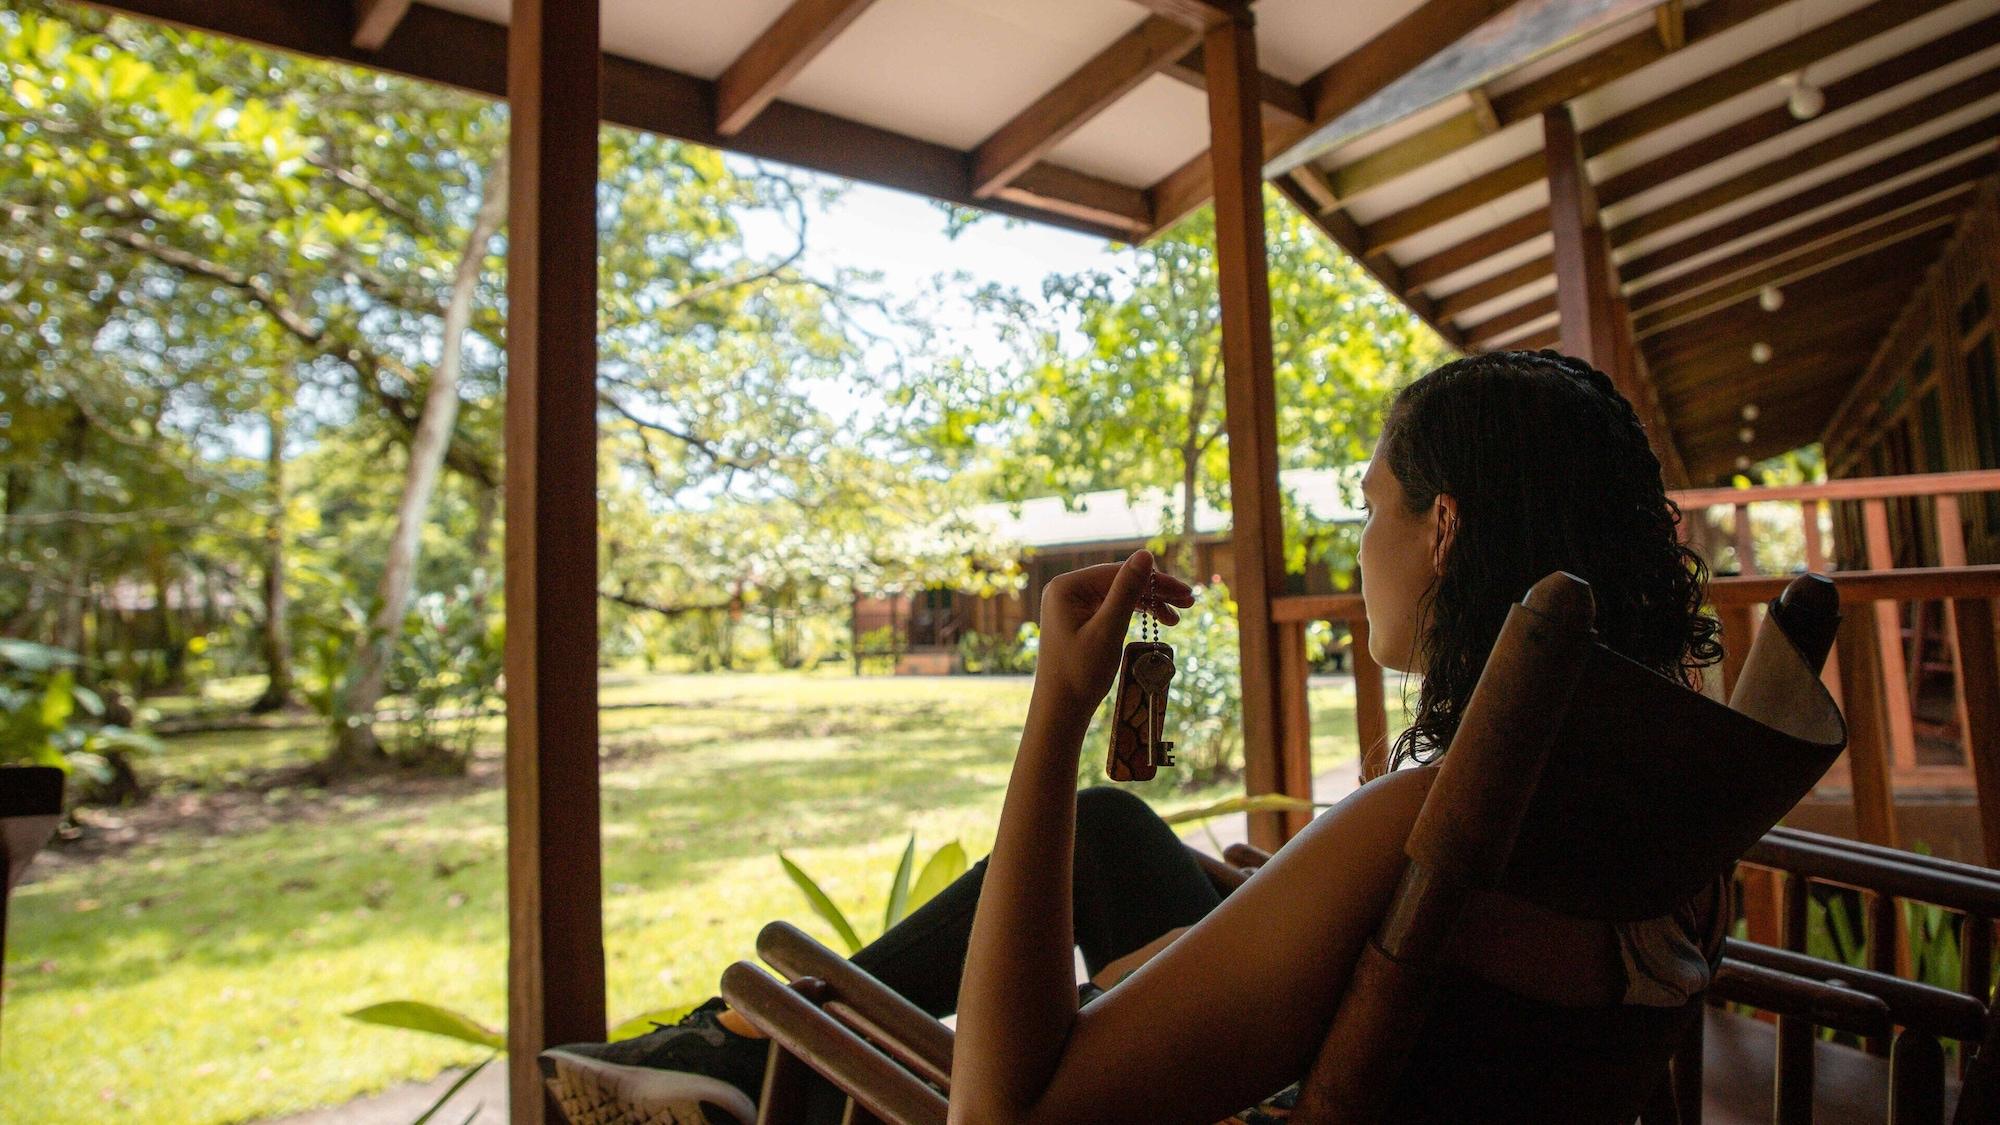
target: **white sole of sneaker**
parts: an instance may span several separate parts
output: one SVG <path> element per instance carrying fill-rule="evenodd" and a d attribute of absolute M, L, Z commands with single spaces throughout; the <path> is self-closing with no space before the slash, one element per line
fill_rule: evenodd
<path fill-rule="evenodd" d="M 735 1086 L 703 1075 L 610 1063 L 552 1048 L 539 1056 L 553 1067 L 545 1081 L 571 1125 L 754 1125 L 757 1107 Z"/>

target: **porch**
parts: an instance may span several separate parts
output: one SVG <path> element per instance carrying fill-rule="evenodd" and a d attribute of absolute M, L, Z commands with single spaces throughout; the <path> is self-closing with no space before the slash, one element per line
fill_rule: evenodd
<path fill-rule="evenodd" d="M 1971 344 L 1929 360 L 1962 415 L 1940 423 L 1948 476 L 1897 477 L 1902 403 L 1915 402 L 1914 449 L 1930 450 L 1923 395 L 1864 394 L 1876 379 L 1901 380 L 1924 353 L 1899 347 L 1941 324 L 1940 270 L 1982 292 L 1994 268 L 1992 154 L 2000 87 L 2000 10 L 1987 0 L 1714 0 L 1705 3 L 1377 0 L 1332 20 L 1306 0 L 1109 0 L 999 12 L 946 3 L 803 0 L 727 6 L 538 0 L 112 0 L 107 7 L 509 98 L 513 110 L 507 493 L 511 1090 L 515 1121 L 547 1120 L 535 1051 L 604 1034 L 595 585 L 595 429 L 596 129 L 598 118 L 1124 240 L 1147 237 L 1213 197 L 1216 216 L 1248 791 L 1310 794 L 1303 632 L 1310 619 L 1343 619 L 1355 632 L 1363 743 L 1380 763 L 1389 730 L 1382 673 L 1367 662 L 1361 597 L 1285 593 L 1263 205 L 1265 177 L 1451 342 L 1465 348 L 1559 346 L 1607 371 L 1639 408 L 1685 507 L 1729 510 L 1738 571 L 1714 583 L 1735 663 L 1790 560 L 1759 559 L 1748 513 L 1763 503 L 1796 503 L 1810 566 L 1824 542 L 1822 505 L 1836 506 L 1831 538 L 1850 606 L 1835 675 L 1856 733 L 1845 776 L 1860 837 L 1903 844 L 1896 794 L 1931 783 L 1977 796 L 1985 862 L 2000 863 L 2000 681 L 1992 605 L 2000 593 L 1986 505 L 2000 486 L 1990 300 L 1958 331 Z M 1760 494 L 1692 488 L 1817 439 L 1837 482 Z M 1254 816 L 1251 841 L 1274 848 L 1303 823 L 1297 813 Z"/>

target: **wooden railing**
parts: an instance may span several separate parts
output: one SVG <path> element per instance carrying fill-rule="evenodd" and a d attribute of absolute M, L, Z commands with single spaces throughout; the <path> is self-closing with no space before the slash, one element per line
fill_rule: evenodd
<path fill-rule="evenodd" d="M 1761 607 L 1781 590 L 1788 574 L 1807 569 L 1834 573 L 1839 581 L 1846 621 L 1826 679 L 1849 719 L 1850 751 L 1825 784 L 1851 790 L 1860 839 L 1893 847 L 1901 844 L 1893 809 L 1897 786 L 1931 792 L 1977 793 L 1985 862 L 2000 866 L 2000 648 L 1996 648 L 1995 604 L 2000 598 L 2000 566 L 1968 562 L 1965 498 L 2000 494 L 2000 470 L 1867 478 L 1781 488 L 1684 490 L 1672 494 L 1685 513 L 1684 532 L 1713 564 L 1736 562 L 1710 582 L 1710 600 L 1723 626 L 1722 689 L 1729 689 L 1762 617 Z M 1279 693 L 1283 792 L 1306 796 L 1311 786 L 1305 627 L 1315 620 L 1343 623 L 1352 631 L 1357 725 L 1365 779 L 1386 769 L 1389 725 L 1381 669 L 1368 655 L 1364 598 L 1356 593 L 1274 598 L 1271 617 L 1280 628 Z M 1769 520 L 1769 505 L 1790 505 L 1798 533 L 1796 557 L 1760 559 L 1752 507 Z M 1949 677 L 1948 713 L 1939 716 L 1941 693 L 1922 694 L 1926 685 Z M 1982 544 L 1988 556 L 2000 558 L 1990 535 Z M 1303 827 L 1305 814 L 1294 814 L 1287 828 Z"/>

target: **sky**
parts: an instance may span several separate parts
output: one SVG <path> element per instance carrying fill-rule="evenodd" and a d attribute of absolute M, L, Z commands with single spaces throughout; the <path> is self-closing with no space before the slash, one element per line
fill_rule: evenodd
<path fill-rule="evenodd" d="M 942 331 L 954 334 L 953 347 L 987 363 L 1001 364 L 1008 356 L 991 323 L 981 323 L 958 295 L 972 287 L 995 282 L 1038 300 L 1045 277 L 1111 267 L 1128 249 L 1115 251 L 1105 239 L 990 214 L 949 237 L 945 211 L 924 197 L 863 183 L 823 178 L 821 182 L 842 185 L 842 194 L 828 207 L 815 206 L 809 214 L 807 246 L 801 265 L 806 273 L 824 276 L 841 267 L 880 275 L 876 291 L 892 305 L 921 302 L 926 320 Z M 784 253 L 793 246 L 793 232 L 772 216 L 765 222 L 745 221 L 745 240 L 751 253 Z M 813 396 L 817 404 L 840 417 L 869 409 L 872 399 L 848 388 L 828 387 Z M 963 272 L 971 285 L 939 278 Z"/>

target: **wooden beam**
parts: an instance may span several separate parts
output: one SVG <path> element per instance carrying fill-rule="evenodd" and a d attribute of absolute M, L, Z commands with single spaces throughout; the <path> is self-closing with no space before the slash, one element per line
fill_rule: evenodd
<path fill-rule="evenodd" d="M 1517 330 L 1558 312 L 1557 297 L 1553 292 L 1505 310 L 1483 321 L 1465 327 L 1462 331 L 1467 343 L 1474 348 L 1489 348 L 1501 345 Z M 1507 344 L 1513 348 L 1521 345 Z"/>
<path fill-rule="evenodd" d="M 1108 226 L 998 198 L 980 199 L 969 190 L 968 153 L 782 101 L 776 102 L 741 133 L 728 138 L 715 131 L 715 83 L 680 72 L 607 53 L 601 63 L 605 122 L 746 154 L 1108 238 L 1132 239 L 1129 225 Z M 363 66 L 499 98 L 507 91 L 507 27 L 415 2 L 397 32 L 378 52 L 361 51 L 352 45 L 353 22 L 348 0 L 96 0 L 96 6 L 299 54 Z M 1124 219 L 1150 222 L 1150 208 L 1141 206 Z"/>
<path fill-rule="evenodd" d="M 1688 39 L 1686 17 L 1682 0 L 1668 0 L 1655 8 L 1656 29 L 1663 48 L 1667 52 L 1677 51 L 1686 45 Z"/>
<path fill-rule="evenodd" d="M 1490 135 L 1498 131 L 1501 126 L 1490 97 L 1482 86 L 1474 85 L 1465 92 L 1473 118 L 1478 129 L 1483 135 Z"/>
<path fill-rule="evenodd" d="M 1657 273 L 1731 243 L 1765 233 L 1790 220 L 1869 189 L 1931 162 L 1909 162 L 1910 149 L 1888 159 L 1824 183 L 1621 263 L 1619 276 L 1627 284 L 1637 284 Z M 1991 161 L 1972 156 L 1885 193 L 1873 196 L 1841 213 L 1858 214 L 1866 207 L 1886 212 L 1912 206 L 1963 186 L 1970 186 L 1992 169 Z"/>
<path fill-rule="evenodd" d="M 1675 203 L 1612 228 L 1608 236 L 1614 250 L 1811 171 L 1819 166 L 1921 126 L 1923 122 L 2000 90 L 2000 76 L 1977 76 L 1905 110 L 1892 112 L 1878 123 L 1864 123 L 1855 134 L 1838 134 L 1796 156 L 1781 157 Z M 1628 262 L 1620 278 L 1634 282 L 1664 266 L 1765 228 L 1784 219 L 1843 199 L 1884 181 L 1950 159 L 1993 150 L 1995 134 L 2000 132 L 2000 115 L 1995 115 L 1890 155 L 1857 171 L 1850 172 Z M 1536 210 L 1404 267 L 1404 275 L 1413 287 L 1422 287 L 1549 231 L 1547 210 Z M 1441 315 L 1453 316 L 1548 275 L 1547 257 L 1535 260 L 1546 267 L 1538 274 L 1526 264 L 1505 273 L 1509 286 L 1501 291 L 1483 281 L 1446 297 L 1440 303 Z M 1608 198 L 1606 183 L 1597 185 L 1601 204 Z M 1655 185 L 1626 184 L 1627 194 Z M 1699 165 L 1680 164 L 1682 172 Z"/>
<path fill-rule="evenodd" d="M 1199 41 L 1200 33 L 1175 20 L 1153 15 L 1142 21 L 1001 127 L 975 148 L 971 160 L 971 182 L 975 196 L 991 197 L 1075 131 Z"/>
<path fill-rule="evenodd" d="M 1311 108 L 1301 87 L 1265 72 L 1260 75 L 1260 91 L 1267 121 L 1301 125 L 1311 122 Z M 1205 91 L 1207 82 L 1204 56 L 1202 47 L 1198 46 L 1163 68 L 1160 73 L 1195 89 Z"/>
<path fill-rule="evenodd" d="M 1588 93 L 1632 73 L 1670 53 L 1653 29 L 1632 35 L 1596 53 L 1517 88 L 1490 98 L 1496 128 L 1504 128 Z M 1487 135 L 1474 107 L 1416 132 L 1373 153 L 1341 165 L 1329 174 L 1342 198 L 1350 198 L 1455 153 Z M 1685 17 L 1687 42 L 1699 43 L 1787 0 L 1712 0 Z"/>
<path fill-rule="evenodd" d="M 1311 202 L 1307 214 L 1319 214 L 1332 211 L 1339 206 L 1340 201 L 1317 166 L 1306 164 L 1292 170 L 1287 177 L 1280 177 L 1279 184 L 1288 180 Z M 1349 253 L 1359 257 L 1363 251 L 1349 249 Z"/>
<path fill-rule="evenodd" d="M 1273 348 L 1264 219 L 1261 131 L 1254 28 L 1248 16 L 1218 25 L 1205 38 L 1212 159 L 1214 164 L 1216 245 L 1233 529 L 1236 563 L 1234 595 L 1238 605 L 1246 789 L 1251 793 L 1284 792 L 1299 771 L 1286 771 L 1283 755 L 1286 739 L 1276 678 L 1280 665 L 1278 627 L 1272 618 L 1272 599 L 1283 592 L 1282 514 L 1279 497 Z M 1285 841 L 1287 823 L 1275 813 L 1250 816 L 1250 842 L 1271 851 Z"/>
<path fill-rule="evenodd" d="M 1965 204 L 1955 198 L 1972 189 L 1974 180 L 1947 176 L 1957 182 L 1941 193 L 1930 181 L 1911 186 L 1927 190 L 1894 192 L 1824 217 L 1631 294 L 1630 302 L 1636 316 L 1644 317 L 1710 291 L 1721 289 L 1741 277 L 1775 269 L 1790 268 L 1786 263 L 1813 250 L 1850 242 L 1861 244 L 1892 226 L 1921 226 L 1940 219 L 1956 218 Z"/>
<path fill-rule="evenodd" d="M 1327 236 L 1389 292 L 1399 294 L 1405 306 L 1449 343 L 1461 349 L 1466 345 L 1463 337 L 1447 320 L 1440 316 L 1430 300 L 1420 292 L 1408 290 L 1405 281 L 1393 263 L 1368 257 L 1355 224 L 1336 209 L 1318 209 L 1314 194 L 1300 182 L 1302 169 L 1311 166 L 1302 166 L 1274 180 L 1272 185 Z"/>
<path fill-rule="evenodd" d="M 1133 0 L 1137 4 L 1161 17 L 1168 18 L 1198 31 L 1204 31 L 1220 23 L 1240 18 L 1249 12 L 1249 0 Z"/>
<path fill-rule="evenodd" d="M 1664 300 L 1635 320 L 1635 329 L 1642 338 L 1695 319 L 1755 296 L 1764 286 L 1785 286 L 1853 259 L 1918 236 L 1926 232 L 1955 223 L 1964 207 L 1950 198 L 1832 240 L 1819 242 L 1813 249 L 1776 262 L 1681 300 Z"/>
<path fill-rule="evenodd" d="M 1000 190 L 995 197 L 1043 212 L 1063 215 L 1117 232 L 1114 237 L 1131 243 L 1141 240 L 1152 228 L 1149 200 L 1141 189 L 1121 185 L 1043 161 L 1033 165 Z"/>
<path fill-rule="evenodd" d="M 551 1044 L 602 1039 L 606 1031 L 598 774 L 596 410 L 597 252 L 596 201 L 600 88 L 599 16 L 597 0 L 512 0 L 509 45 L 510 170 L 505 445 L 506 784 L 509 946 L 508 1071 L 512 1121 L 532 1125 L 562 1120 L 543 1083 L 536 1055 Z"/>
<path fill-rule="evenodd" d="M 385 44 L 407 14 L 412 0 L 355 0 L 352 43 L 355 48 L 366 51 L 377 51 Z"/>
<path fill-rule="evenodd" d="M 1969 78 L 1854 128 L 1751 169 L 1613 227 L 1612 238 L 1615 245 L 1625 245 L 1676 226 L 1749 195 L 1808 174 L 1825 165 L 1884 142 L 1891 141 L 1939 117 L 2000 92 L 2000 69 Z M 1960 149 L 1991 141 L 1990 134 L 1959 145 Z"/>
<path fill-rule="evenodd" d="M 1562 333 L 1562 350 L 1610 374 L 1622 365 L 1611 300 L 1613 296 L 1609 253 L 1576 128 L 1567 106 L 1547 110 L 1543 117 L 1544 151 L 1550 198 L 1549 206 L 1557 283 L 1555 295 Z"/>
<path fill-rule="evenodd" d="M 725 70 L 716 82 L 716 131 L 726 137 L 740 132 L 773 102 L 807 65 L 872 4 L 874 0 L 795 0 Z"/>
<path fill-rule="evenodd" d="M 1444 49 L 1517 0 L 1427 0 L 1416 9 L 1303 84 L 1312 104 L 1313 126 L 1280 125 L 1264 129 L 1258 161 L 1265 162 L 1310 135 L 1311 129 L 1334 120 Z M 1158 229 L 1164 229 L 1202 205 L 1213 193 L 1212 161 L 1203 153 L 1162 179 L 1150 189 Z"/>
<path fill-rule="evenodd" d="M 1952 1 L 1946 0 L 1880 0 L 1793 40 L 1689 83 L 1588 129 L 1581 137 L 1581 148 L 1587 159 L 1600 156 L 1822 59 L 1845 50 Z M 1379 254 L 1423 232 L 1538 181 L 1542 177 L 1538 158 L 1529 154 L 1381 218 L 1369 225 L 1370 240 Z M 1607 205 L 1616 201 L 1608 191 L 1604 197 Z"/>

